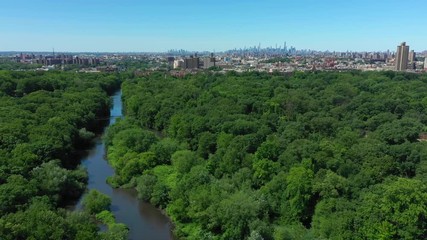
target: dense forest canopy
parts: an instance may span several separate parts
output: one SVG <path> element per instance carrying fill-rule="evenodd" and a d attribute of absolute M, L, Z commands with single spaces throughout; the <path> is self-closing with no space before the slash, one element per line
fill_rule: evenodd
<path fill-rule="evenodd" d="M 119 88 L 120 82 L 118 76 L 102 74 L 85 74 L 65 72 L 44 72 L 0 71 L 0 238 L 5 240 L 30 239 L 102 239 L 108 239 L 108 233 L 99 234 L 96 220 L 87 212 L 72 212 L 62 209 L 68 203 L 79 198 L 86 187 L 87 175 L 83 168 L 77 167 L 79 159 L 74 153 L 88 145 L 99 127 L 98 118 L 108 116 L 110 101 L 108 95 Z M 87 204 L 91 206 L 92 201 L 88 197 Z"/>
<path fill-rule="evenodd" d="M 427 144 L 419 139 L 420 134 L 427 131 L 427 75 L 390 72 L 296 72 L 286 77 L 279 74 L 229 72 L 225 74 L 200 73 L 179 79 L 155 73 L 145 78 L 131 78 L 122 84 L 126 118 L 109 128 L 106 139 L 109 159 L 117 174 L 109 180 L 113 186 L 135 187 L 140 198 L 165 209 L 175 224 L 178 237 L 190 239 L 427 239 Z M 15 112 L 25 116 L 27 109 Z M 27 181 L 16 177 L 8 181 Z M 27 122 L 13 122 L 23 125 Z"/>

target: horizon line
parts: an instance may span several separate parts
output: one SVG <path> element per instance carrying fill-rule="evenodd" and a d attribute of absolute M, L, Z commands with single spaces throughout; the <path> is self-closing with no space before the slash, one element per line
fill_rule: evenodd
<path fill-rule="evenodd" d="M 238 51 L 252 49 L 250 48 L 236 48 L 220 51 L 198 50 L 175 49 L 171 49 L 166 51 L 140 51 L 136 50 L 122 51 L 55 51 L 55 53 L 152 53 L 150 54 L 157 53 L 166 54 L 175 51 L 181 51 L 191 53 L 224 53 L 232 51 Z M 394 50 L 389 50 L 391 49 L 383 50 L 347 50 L 343 51 L 335 50 L 325 50 L 303 49 L 296 49 L 296 51 L 302 51 L 321 52 L 325 53 L 326 52 L 379 52 L 397 52 Z M 0 50 L 0 53 L 52 53 L 52 51 L 46 50 Z M 427 52 L 427 49 L 419 51 L 413 50 L 417 53 L 423 53 Z M 261 48 L 261 50 L 265 50 L 268 48 Z M 277 48 L 277 50 L 282 50 L 282 48 Z"/>

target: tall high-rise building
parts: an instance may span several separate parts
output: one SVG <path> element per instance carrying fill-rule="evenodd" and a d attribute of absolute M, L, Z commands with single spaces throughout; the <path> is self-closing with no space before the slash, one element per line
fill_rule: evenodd
<path fill-rule="evenodd" d="M 211 57 L 205 57 L 203 60 L 204 65 L 203 63 L 203 65 L 205 69 L 210 69 L 208 68 L 216 66 L 216 60 L 212 52 L 210 56 Z"/>
<path fill-rule="evenodd" d="M 186 69 L 195 69 L 199 68 L 199 59 L 196 54 L 196 57 L 191 56 L 190 58 L 185 58 L 184 60 L 183 67 Z"/>
<path fill-rule="evenodd" d="M 406 45 L 406 42 L 404 42 L 399 46 L 397 48 L 396 57 L 395 61 L 396 65 L 396 70 L 399 71 L 404 71 L 407 69 L 409 53 L 409 46 Z"/>
<path fill-rule="evenodd" d="M 415 62 L 416 60 L 416 55 L 414 51 L 415 50 L 411 50 L 409 53 L 409 62 Z"/>
<path fill-rule="evenodd" d="M 426 56 L 424 63 L 424 70 L 426 70 L 427 72 L 427 58 Z"/>
<path fill-rule="evenodd" d="M 174 59 L 173 68 L 175 69 L 179 68 L 183 68 L 184 64 L 184 61 L 181 59 L 176 59 L 175 61 Z"/>
<path fill-rule="evenodd" d="M 203 65 L 205 69 L 209 69 L 210 67 L 214 67 L 216 65 L 216 61 L 215 58 L 211 57 L 207 57 L 203 59 L 203 63 L 204 63 Z"/>
<path fill-rule="evenodd" d="M 170 68 L 174 68 L 174 64 L 175 58 L 173 57 L 167 57 L 168 65 Z"/>

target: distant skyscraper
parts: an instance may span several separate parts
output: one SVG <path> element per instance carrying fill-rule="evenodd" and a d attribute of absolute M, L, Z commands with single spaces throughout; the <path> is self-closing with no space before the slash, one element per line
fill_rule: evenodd
<path fill-rule="evenodd" d="M 399 71 L 404 71 L 407 69 L 409 53 L 409 46 L 406 46 L 406 42 L 404 42 L 399 46 L 397 48 L 396 57 L 395 61 L 396 65 L 396 70 Z"/>
<path fill-rule="evenodd" d="M 424 68 L 427 72 L 427 58 L 426 56 L 424 63 Z"/>

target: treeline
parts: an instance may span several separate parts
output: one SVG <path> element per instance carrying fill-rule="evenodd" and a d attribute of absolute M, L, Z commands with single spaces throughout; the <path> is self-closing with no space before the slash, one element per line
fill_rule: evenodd
<path fill-rule="evenodd" d="M 122 84 L 126 117 L 111 127 L 107 133 L 108 158 L 118 174 L 109 180 L 115 186 L 136 187 L 140 198 L 166 210 L 175 224 L 178 237 L 188 239 L 427 239 L 427 145 L 418 138 L 427 130 L 427 75 L 386 72 L 316 72 L 308 73 L 296 72 L 291 76 L 284 77 L 278 74 L 230 72 L 224 75 L 207 73 L 187 76 L 181 80 L 155 73 L 149 77 L 130 79 Z"/>
<path fill-rule="evenodd" d="M 5 240 L 28 239 L 99 239 L 97 223 L 87 212 L 71 212 L 63 209 L 70 201 L 77 200 L 81 195 L 85 188 L 88 176 L 84 168 L 76 168 L 80 159 L 72 153 L 87 146 L 99 127 L 99 121 L 96 119 L 108 116 L 110 103 L 108 95 L 120 87 L 120 79 L 115 75 L 92 74 L 83 74 L 64 72 L 32 72 L 0 71 L 0 238 Z"/>
<path fill-rule="evenodd" d="M 31 64 L 25 63 L 20 63 L 15 61 L 17 60 L 13 60 L 9 58 L 4 57 L 0 57 L 0 71 L 3 70 L 18 70 L 16 69 L 23 70 L 34 70 L 34 69 L 42 67 L 42 64 L 37 64 L 33 63 Z"/>

